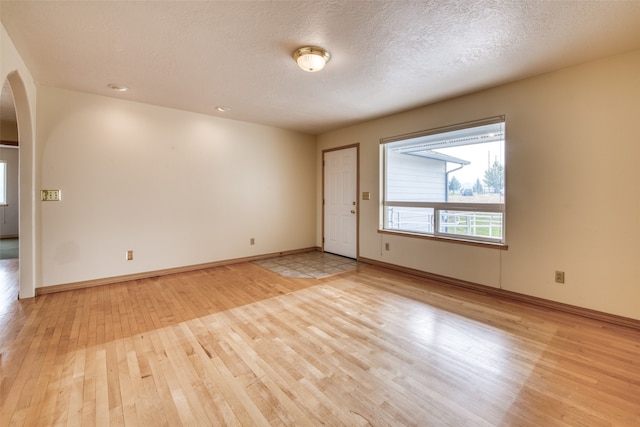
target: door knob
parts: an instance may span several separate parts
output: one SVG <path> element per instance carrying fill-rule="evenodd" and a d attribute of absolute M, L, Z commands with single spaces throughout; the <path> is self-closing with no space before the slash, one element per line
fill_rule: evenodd
<path fill-rule="evenodd" d="M 355 210 L 351 210 L 351 213 L 354 214 L 357 212 Z"/>

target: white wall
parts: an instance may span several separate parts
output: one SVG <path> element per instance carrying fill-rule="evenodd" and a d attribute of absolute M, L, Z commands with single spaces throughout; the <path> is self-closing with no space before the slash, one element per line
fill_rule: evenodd
<path fill-rule="evenodd" d="M 62 190 L 62 202 L 41 202 L 42 234 L 42 286 L 49 286 L 298 249 L 315 246 L 316 199 L 315 137 L 274 128 L 98 96 L 40 86 L 38 90 L 37 144 L 41 153 L 42 188 Z M 126 250 L 134 250 L 134 261 L 125 261 Z M 250 238 L 255 238 L 256 244 L 249 246 Z"/>
<path fill-rule="evenodd" d="M 318 136 L 318 159 L 323 149 L 360 142 L 360 190 L 371 192 L 371 201 L 360 201 L 360 256 L 372 259 L 613 314 L 640 319 L 640 170 L 637 166 L 640 150 L 640 50 L 570 68 L 331 132 Z M 380 138 L 505 114 L 506 118 L 506 210 L 507 251 L 378 233 L 380 206 Z M 554 270 L 566 271 L 566 284 L 554 283 Z M 316 226 L 316 242 L 321 242 L 321 216 Z M 381 250 L 385 241 L 390 243 L 390 252 Z"/>
<path fill-rule="evenodd" d="M 18 193 L 19 151 L 17 147 L 10 147 L 0 146 L 0 160 L 5 161 L 7 165 L 7 206 L 0 206 L 0 236 L 19 236 L 19 222 L 18 217 L 19 213 L 18 204 L 19 200 Z"/>

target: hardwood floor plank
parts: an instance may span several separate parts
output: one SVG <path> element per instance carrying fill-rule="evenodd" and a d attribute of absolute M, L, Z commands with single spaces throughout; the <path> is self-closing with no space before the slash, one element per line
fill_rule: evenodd
<path fill-rule="evenodd" d="M 157 398 L 148 401 L 151 406 L 151 411 L 161 414 L 157 419 L 164 419 L 163 425 L 182 425 L 180 413 L 182 408 L 178 407 L 179 402 L 175 401 L 171 392 L 171 384 L 165 374 L 170 371 L 166 365 L 164 351 L 159 345 L 155 331 L 148 331 L 143 337 L 142 341 L 144 352 L 144 357 L 149 365 L 150 373 L 146 378 L 146 387 L 157 389 Z"/>
<path fill-rule="evenodd" d="M 84 381 L 82 377 L 75 377 L 70 387 L 71 388 L 70 393 L 69 402 L 67 408 L 62 407 L 61 410 L 67 409 L 66 425 L 71 426 L 79 426 L 82 422 L 82 413 L 83 391 Z"/>
<path fill-rule="evenodd" d="M 640 426 L 640 331 L 471 291 L 372 266 L 321 279 L 287 279 L 251 263 L 246 263 L 41 296 L 29 301 L 0 301 L 0 424 L 26 426 L 59 425 L 161 426 L 200 425 L 257 426 L 275 425 L 396 426 L 400 425 L 511 426 Z"/>

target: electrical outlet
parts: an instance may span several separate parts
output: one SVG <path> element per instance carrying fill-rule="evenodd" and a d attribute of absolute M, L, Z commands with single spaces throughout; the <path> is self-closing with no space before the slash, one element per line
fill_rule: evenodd
<path fill-rule="evenodd" d="M 126 253 L 126 260 L 128 261 L 133 260 L 133 250 L 127 250 Z"/>
<path fill-rule="evenodd" d="M 385 251 L 389 251 L 390 249 L 390 245 L 389 243 L 385 243 L 384 247 L 385 249 Z"/>
<path fill-rule="evenodd" d="M 255 245 L 255 238 L 250 238 L 250 245 Z"/>
<path fill-rule="evenodd" d="M 561 271 L 555 271 L 555 282 L 558 283 L 565 283 L 565 272 Z"/>

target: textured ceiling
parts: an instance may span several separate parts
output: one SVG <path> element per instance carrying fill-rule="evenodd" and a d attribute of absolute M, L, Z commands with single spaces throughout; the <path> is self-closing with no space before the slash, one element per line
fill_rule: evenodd
<path fill-rule="evenodd" d="M 70 89 L 290 129 L 315 134 L 466 93 L 598 58 L 640 48 L 640 1 L 502 1 L 436 0 L 432 1 L 307 1 L 115 2 L 1 1 L 0 10 L 2 22 L 38 84 Z M 309 74 L 298 69 L 290 54 L 296 49 L 307 44 L 322 46 L 333 54 L 325 70 Z M 110 91 L 105 85 L 118 82 L 132 88 L 127 94 Z M 233 109 L 224 114 L 214 110 L 218 104 Z"/>

